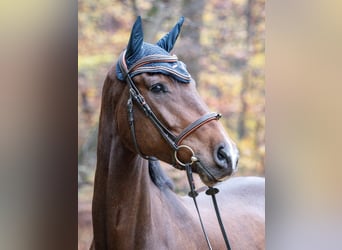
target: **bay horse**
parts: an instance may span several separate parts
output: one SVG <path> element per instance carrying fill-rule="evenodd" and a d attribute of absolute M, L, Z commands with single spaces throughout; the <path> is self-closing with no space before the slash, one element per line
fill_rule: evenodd
<path fill-rule="evenodd" d="M 237 170 L 238 152 L 236 145 L 228 136 L 218 120 L 220 116 L 216 113 L 211 113 L 196 90 L 196 85 L 183 63 L 170 53 L 179 34 L 184 18 L 180 19 L 173 29 L 155 44 L 143 42 L 142 19 L 138 17 L 132 29 L 127 47 L 120 56 L 118 63 L 109 70 L 103 88 L 98 140 L 97 161 L 92 208 L 93 228 L 94 236 L 91 249 L 101 250 L 114 249 L 122 250 L 139 249 L 153 250 L 170 249 L 208 249 L 195 209 L 191 198 L 178 196 L 173 190 L 173 184 L 160 167 L 159 160 L 166 162 L 179 169 L 188 166 L 200 176 L 202 182 L 209 187 L 215 186 L 220 189 L 217 199 L 232 250 L 265 249 L 265 201 L 264 194 L 265 182 L 263 178 L 255 177 L 235 177 L 225 181 Z M 209 197 L 200 191 L 197 201 L 212 249 L 226 249 Z"/>

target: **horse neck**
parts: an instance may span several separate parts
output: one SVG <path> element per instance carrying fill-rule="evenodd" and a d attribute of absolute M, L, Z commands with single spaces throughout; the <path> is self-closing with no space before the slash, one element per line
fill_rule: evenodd
<path fill-rule="evenodd" d="M 107 199 L 107 203 L 114 203 L 115 208 L 126 206 L 129 208 L 136 205 L 144 207 L 147 200 L 148 202 L 151 191 L 151 183 L 148 170 L 148 162 L 136 154 L 125 148 L 120 141 L 120 138 L 114 137 L 112 147 L 108 171 L 107 190 L 108 194 Z M 148 212 L 149 207 L 145 207 L 144 211 Z"/>
<path fill-rule="evenodd" d="M 106 172 L 105 176 L 107 188 L 109 194 L 108 201 L 112 198 L 117 197 L 123 198 L 119 201 L 125 200 L 128 196 L 128 193 L 132 193 L 132 195 L 138 195 L 137 188 L 149 189 L 150 184 L 148 170 L 148 162 L 140 157 L 135 153 L 125 147 L 116 130 L 117 130 L 115 116 L 117 103 L 125 88 L 125 84 L 111 79 L 113 77 L 107 77 L 104 87 L 103 92 L 101 112 L 99 128 L 98 156 L 97 165 L 97 169 L 100 172 Z"/>
<path fill-rule="evenodd" d="M 119 246 L 123 249 L 137 248 L 137 246 L 147 249 L 159 248 L 152 245 L 165 240 L 159 237 L 170 239 L 168 236 L 175 232 L 179 233 L 179 225 L 185 231 L 184 220 L 188 220 L 189 227 L 195 227 L 191 221 L 191 217 L 179 198 L 168 188 L 160 189 L 153 184 L 149 175 L 148 162 L 126 148 L 117 134 L 113 115 L 115 112 L 115 100 L 119 98 L 113 94 L 114 88 L 120 87 L 115 85 L 107 77 L 103 91 L 101 114 L 99 127 L 98 150 L 98 156 L 94 188 L 93 209 L 94 240 L 96 249 L 109 249 L 115 246 Z M 162 229 L 160 225 L 167 225 L 168 228 Z M 162 236 L 159 230 L 166 230 Z M 115 91 L 120 93 L 123 90 L 117 89 Z"/>

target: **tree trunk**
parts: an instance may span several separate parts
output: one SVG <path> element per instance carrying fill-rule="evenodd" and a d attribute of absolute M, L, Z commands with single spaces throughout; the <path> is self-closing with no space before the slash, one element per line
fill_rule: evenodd
<path fill-rule="evenodd" d="M 249 70 L 246 70 L 243 76 L 242 83 L 241 91 L 240 92 L 241 110 L 238 119 L 238 128 L 237 126 L 238 136 L 239 140 L 243 139 L 246 135 L 246 115 L 248 107 L 248 104 L 246 98 L 246 93 L 248 90 L 249 83 L 250 79 Z"/>
<path fill-rule="evenodd" d="M 243 139 L 246 135 L 246 115 L 248 107 L 248 103 L 246 99 L 245 93 L 248 91 L 250 79 L 250 71 L 248 63 L 245 63 L 246 67 L 245 71 L 243 76 L 241 89 L 240 94 L 241 106 L 241 110 L 238 119 L 238 137 L 239 139 Z M 252 10 L 253 0 L 248 0 L 245 11 L 246 21 L 246 41 L 245 39 L 247 54 L 247 62 L 250 58 L 251 52 L 250 45 L 251 47 L 252 29 L 253 18 L 252 15 Z"/>
<path fill-rule="evenodd" d="M 199 63 L 201 55 L 201 47 L 200 40 L 202 24 L 203 24 L 202 17 L 203 12 L 205 5 L 205 0 L 183 0 L 183 10 L 182 12 L 185 18 L 185 24 L 183 27 L 182 32 L 185 36 L 182 36 L 181 43 L 177 50 L 182 57 L 181 59 L 187 66 L 188 70 L 192 76 L 197 82 L 199 85 L 199 78 L 198 80 L 200 69 L 200 63 Z"/>

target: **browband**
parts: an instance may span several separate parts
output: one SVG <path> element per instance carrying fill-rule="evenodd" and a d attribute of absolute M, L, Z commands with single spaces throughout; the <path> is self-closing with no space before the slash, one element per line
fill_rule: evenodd
<path fill-rule="evenodd" d="M 128 67 L 125 60 L 126 49 L 121 53 L 120 58 L 121 62 L 124 66 L 124 70 L 121 70 L 126 79 L 128 73 L 132 77 L 142 73 L 163 72 L 171 76 L 175 76 L 180 80 L 187 83 L 191 81 L 191 76 L 187 74 L 183 74 L 175 69 L 179 67 L 184 69 L 185 67 L 183 62 L 179 61 L 177 55 L 165 55 L 159 54 L 149 55 L 142 58 L 136 62 L 129 68 Z M 170 66 L 166 66 L 162 63 L 168 63 L 173 64 Z"/>

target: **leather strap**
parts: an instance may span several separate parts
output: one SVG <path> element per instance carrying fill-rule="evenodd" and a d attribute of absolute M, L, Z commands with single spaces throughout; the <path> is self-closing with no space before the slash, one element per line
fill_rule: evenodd
<path fill-rule="evenodd" d="M 209 188 L 206 192 L 207 195 L 211 195 L 215 210 L 219 225 L 220 225 L 221 232 L 225 242 L 227 249 L 227 250 L 231 250 L 231 246 L 230 246 L 228 238 L 222 221 L 219 210 L 215 195 L 219 192 L 219 189 L 211 187 L 209 187 Z"/>
<path fill-rule="evenodd" d="M 200 127 L 209 122 L 213 120 L 219 120 L 222 116 L 221 114 L 214 112 L 210 113 L 209 113 L 201 117 L 197 120 L 186 127 L 177 137 L 175 141 L 176 145 L 180 145 L 183 140 L 192 133 Z"/>
<path fill-rule="evenodd" d="M 174 56 L 156 55 L 148 55 L 150 56 L 146 56 L 139 60 L 134 64 L 131 67 L 128 72 L 129 73 L 133 72 L 134 71 L 138 68 L 144 65 L 152 63 L 171 62 L 177 62 L 178 60 L 177 56 L 173 55 Z"/>
<path fill-rule="evenodd" d="M 190 192 L 187 194 L 193 199 L 198 216 L 202 230 L 203 233 L 209 250 L 212 250 L 212 247 L 209 239 L 204 226 L 198 207 L 196 198 L 198 195 L 197 191 L 195 190 L 195 186 L 192 174 L 191 164 L 185 164 L 185 169 L 187 174 L 187 178 L 189 183 L 190 188 Z"/>

